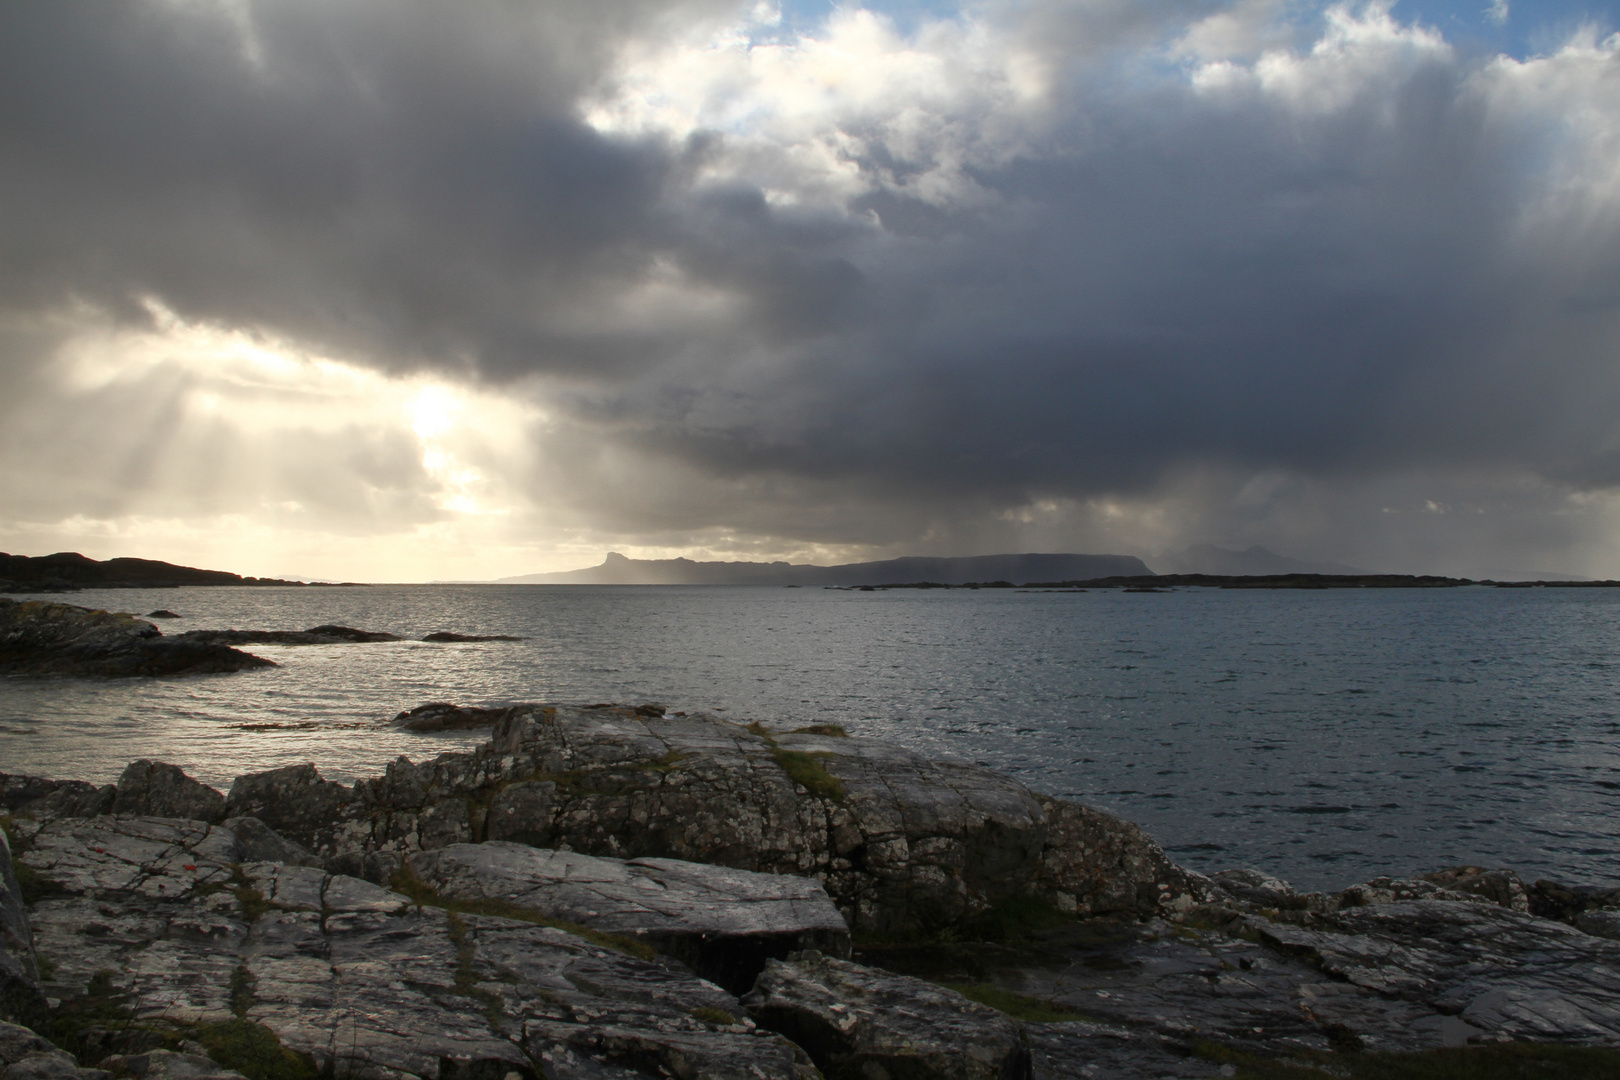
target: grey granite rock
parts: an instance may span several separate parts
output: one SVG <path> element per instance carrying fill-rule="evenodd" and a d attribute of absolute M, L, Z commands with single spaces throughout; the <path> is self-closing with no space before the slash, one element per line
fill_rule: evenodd
<path fill-rule="evenodd" d="M 306 848 L 281 836 L 258 819 L 250 816 L 226 818 L 220 825 L 235 835 L 242 848 L 242 860 L 254 862 L 275 862 L 301 866 L 320 866 L 322 861 Z"/>
<path fill-rule="evenodd" d="M 815 879 L 753 872 L 666 859 L 617 860 L 496 841 L 478 845 L 458 845 L 410 856 L 406 864 L 411 874 L 441 895 L 458 899 L 502 902 L 596 930 L 630 937 L 689 964 L 697 974 L 738 993 L 748 990 L 769 956 L 779 958 L 803 949 L 816 949 L 847 958 L 851 947 L 848 927 L 820 884 Z"/>
<path fill-rule="evenodd" d="M 313 868 L 270 863 L 240 864 L 241 846 L 231 831 L 201 822 L 106 817 L 60 820 L 41 826 L 24 858 L 37 872 L 55 879 L 58 891 L 32 908 L 36 946 L 55 966 L 45 986 L 54 998 L 82 996 L 97 976 L 119 992 L 132 1020 L 161 1029 L 241 1017 L 270 1029 L 285 1047 L 341 1074 L 411 1077 L 538 1075 L 537 1063 L 554 1062 L 553 1076 L 674 1075 L 761 1080 L 814 1080 L 809 1059 L 786 1039 L 756 1031 L 735 997 L 678 966 L 624 955 L 561 930 L 516 920 L 422 908 L 374 884 Z M 133 1072 L 133 1056 L 117 1063 Z"/>
<path fill-rule="evenodd" d="M 6 835 L 0 830 L 0 1021 L 30 1021 L 41 1012 L 45 1003 L 38 986 L 38 972 L 29 918 Z"/>
<path fill-rule="evenodd" d="M 225 797 L 220 792 L 191 778 L 175 765 L 143 759 L 130 763 L 118 778 L 112 813 L 124 815 L 190 819 L 217 823 L 224 815 Z"/>
<path fill-rule="evenodd" d="M 809 950 L 783 961 L 771 960 L 744 1002 L 751 1017 L 763 1026 L 782 1033 L 806 1050 L 828 1080 L 866 1080 L 878 1076 L 927 1077 L 931 1080 L 1023 1080 L 1031 1075 L 1031 1057 L 1022 1028 L 1003 1014 L 932 983 L 828 957 Z"/>
<path fill-rule="evenodd" d="M 1125 911 L 1140 916 L 1184 909 L 1209 897 L 1213 885 L 1172 865 L 1140 828 L 1077 804 L 1037 797 L 1013 780 L 985 768 L 926 759 L 884 742 L 811 733 L 771 732 L 701 715 L 665 717 L 658 708 L 523 706 L 507 709 L 488 744 L 473 753 L 447 753 L 420 765 L 400 758 L 382 776 L 348 787 L 324 781 L 310 765 L 241 777 L 232 786 L 227 813 L 251 815 L 327 860 L 327 868 L 384 882 L 412 852 L 498 839 L 616 858 L 669 858 L 821 880 L 851 927 L 865 931 L 911 933 L 972 922 L 1014 896 L 1034 894 L 1073 914 Z"/>

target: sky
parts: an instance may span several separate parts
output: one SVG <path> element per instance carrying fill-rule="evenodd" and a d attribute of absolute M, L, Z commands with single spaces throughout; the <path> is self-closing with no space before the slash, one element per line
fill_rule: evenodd
<path fill-rule="evenodd" d="M 903 0 L 869 6 L 716 0 L 477 1 L 448 5 L 334 0 L 58 0 L 0 10 L 0 551 L 148 557 L 251 574 L 370 581 L 472 580 L 593 565 L 605 554 L 808 562 L 1023 551 L 1114 552 L 1158 560 L 1194 544 L 1248 547 L 1396 573 L 1620 575 L 1620 21 L 1615 3 L 1431 0 L 1342 5 L 1295 0 Z"/>

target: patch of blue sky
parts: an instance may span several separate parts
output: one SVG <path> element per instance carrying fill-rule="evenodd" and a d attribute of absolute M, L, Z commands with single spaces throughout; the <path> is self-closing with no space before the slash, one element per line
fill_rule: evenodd
<path fill-rule="evenodd" d="M 1620 30 L 1620 0 L 1395 0 L 1389 9 L 1401 22 L 1416 22 L 1439 30 L 1448 41 L 1463 54 L 1506 54 L 1520 59 L 1554 52 L 1585 31 L 1599 43 Z M 813 33 L 839 7 L 863 7 L 887 16 L 903 34 L 928 20 L 957 17 L 962 11 L 985 6 L 982 0 L 873 0 L 857 4 L 820 0 L 784 0 L 780 3 L 781 21 L 774 29 L 781 34 Z M 1308 22 L 1334 4 L 1317 0 L 1294 0 L 1289 4 L 1291 20 Z M 1205 6 L 1212 12 L 1228 4 L 1211 0 Z M 1362 7 L 1352 0 L 1351 7 Z"/>

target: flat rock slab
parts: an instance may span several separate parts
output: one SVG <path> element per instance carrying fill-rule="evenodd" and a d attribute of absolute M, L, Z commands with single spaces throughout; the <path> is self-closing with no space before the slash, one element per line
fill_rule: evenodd
<path fill-rule="evenodd" d="M 287 1047 L 342 1075 L 438 1078 L 447 1076 L 602 1079 L 658 1074 L 742 1080 L 814 1080 L 810 1059 L 791 1042 L 756 1028 L 734 996 L 678 966 L 634 958 L 557 929 L 525 921 L 425 908 L 373 883 L 309 867 L 237 862 L 242 845 L 229 831 L 206 823 L 146 818 L 63 819 L 33 830 L 20 859 L 56 889 L 30 909 L 37 952 L 48 960 L 43 988 L 51 997 L 72 1001 L 95 984 L 114 990 L 131 1020 L 185 1032 L 188 1025 L 241 1017 L 267 1027 Z M 194 1065 L 172 1056 L 146 1062 L 152 1075 L 175 1075 Z M 134 1056 L 116 1063 L 134 1072 Z"/>
<path fill-rule="evenodd" d="M 419 879 L 444 897 L 502 902 L 601 931 L 637 938 L 692 965 L 698 973 L 740 993 L 751 985 L 767 957 L 813 948 L 847 958 L 851 946 L 847 925 L 819 882 L 811 878 L 753 872 L 668 859 L 622 860 L 535 848 L 506 841 L 473 845 L 460 844 L 411 856 L 406 865 Z"/>
<path fill-rule="evenodd" d="M 806 951 L 786 961 L 771 960 L 744 1002 L 751 1016 L 762 1025 L 786 1035 L 806 1049 L 828 1080 L 870 1080 L 873 1076 L 927 1077 L 931 1080 L 1027 1080 L 1032 1074 L 1029 1048 L 1022 1028 L 1002 1013 L 931 983 Z"/>

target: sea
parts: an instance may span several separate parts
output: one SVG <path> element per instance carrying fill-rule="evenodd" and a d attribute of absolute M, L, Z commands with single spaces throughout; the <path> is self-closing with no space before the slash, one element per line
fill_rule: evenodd
<path fill-rule="evenodd" d="M 1589 885 L 1620 880 L 1620 590 L 1594 588 L 1265 590 L 1181 589 L 1150 593 L 985 589 L 856 591 L 748 586 L 398 586 L 87 591 L 43 598 L 139 614 L 165 608 L 182 615 L 161 629 L 302 629 L 329 622 L 418 639 L 389 643 L 249 648 L 280 666 L 258 671 L 167 679 L 0 679 L 0 771 L 110 783 L 133 758 L 162 759 L 223 790 L 239 774 L 312 761 L 328 779 L 353 782 L 402 755 L 417 761 L 478 744 L 484 732 L 411 735 L 387 726 L 397 713 L 430 701 L 493 706 L 520 702 L 649 703 L 782 727 L 828 722 L 932 756 L 981 764 L 1010 773 L 1032 789 L 1082 801 L 1142 824 L 1179 863 L 1204 871 L 1254 866 L 1311 890 L 1471 863 Z M 522 636 L 518 642 L 431 644 L 418 640 L 432 631 Z"/>

